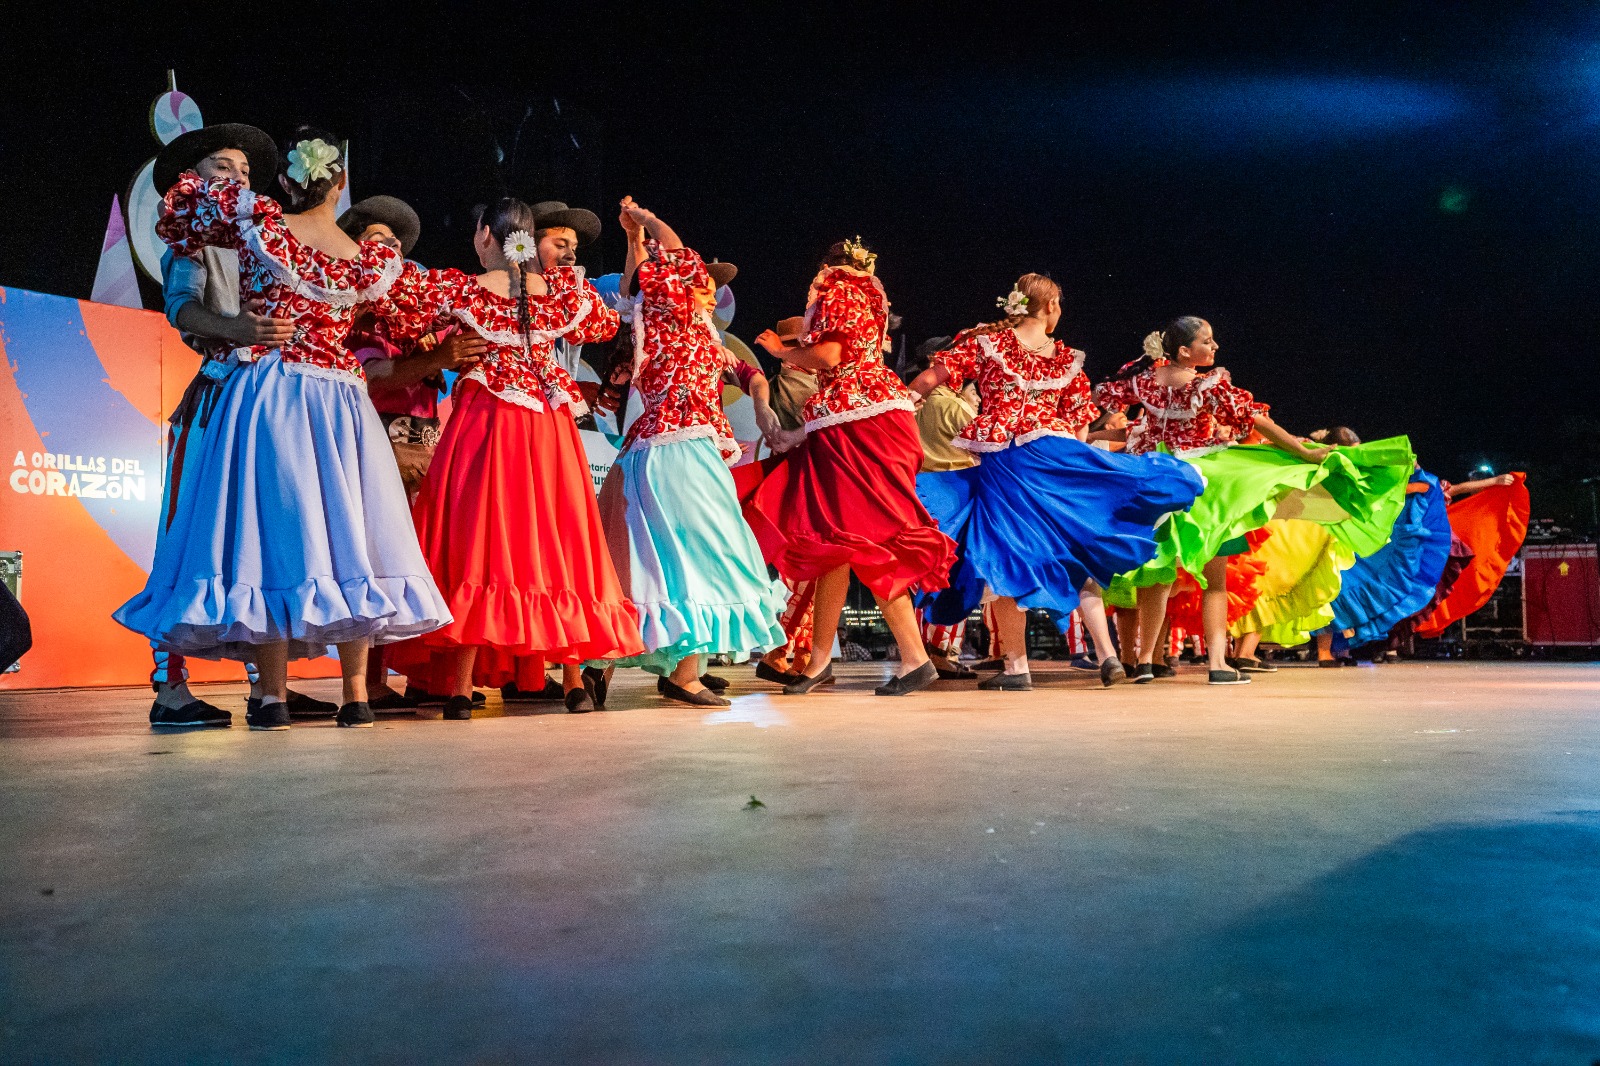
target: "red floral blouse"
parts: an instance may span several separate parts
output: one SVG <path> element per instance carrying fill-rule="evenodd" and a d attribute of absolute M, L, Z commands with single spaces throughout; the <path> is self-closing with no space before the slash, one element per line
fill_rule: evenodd
<path fill-rule="evenodd" d="M 573 378 L 553 356 L 554 343 L 561 338 L 576 344 L 599 342 L 615 336 L 621 319 L 607 306 L 579 267 L 555 267 L 544 273 L 549 293 L 528 296 L 531 344 L 526 345 L 518 321 L 517 301 L 484 288 L 474 277 L 455 269 L 425 271 L 430 298 L 419 302 L 426 308 L 421 333 L 452 321 L 462 323 L 489 343 L 479 364 L 458 380 L 479 382 L 500 400 L 535 410 L 568 406 L 575 418 L 589 410 Z"/>
<path fill-rule="evenodd" d="M 284 223 L 280 205 L 232 180 L 220 178 L 208 184 L 195 173 L 186 172 L 163 199 L 166 212 L 156 225 L 157 234 L 178 254 L 194 258 L 205 245 L 235 249 L 240 253 L 241 297 L 261 302 L 266 316 L 295 321 L 297 327 L 290 341 L 278 350 L 283 364 L 307 373 L 364 383 L 361 362 L 343 344 L 360 304 L 382 314 L 396 307 L 389 294 L 406 269 L 400 254 L 376 242 L 360 242 L 357 258 L 340 260 L 299 242 Z M 235 362 L 250 362 L 274 351 L 268 345 L 236 348 L 229 356 Z M 415 287 L 403 283 L 393 296 L 403 301 L 415 295 Z"/>
<path fill-rule="evenodd" d="M 1074 437 L 1101 413 L 1091 400 L 1089 383 L 1082 370 L 1085 354 L 1055 340 L 1044 353 L 1024 349 L 1014 330 L 1007 329 L 998 333 L 977 335 L 933 357 L 933 365 L 942 367 L 950 374 L 950 387 L 958 391 L 966 380 L 976 381 L 982 410 L 950 444 L 974 452 L 999 451 L 1013 444 L 1022 445 L 1044 436 Z"/>
<path fill-rule="evenodd" d="M 737 460 L 742 452 L 721 406 L 721 381 L 737 360 L 724 348 L 709 315 L 697 306 L 691 290 L 714 287 L 699 255 L 689 248 L 666 250 L 653 240 L 646 242 L 652 258 L 639 265 L 636 277 L 638 290 L 633 325 L 636 356 L 632 383 L 642 397 L 643 411 L 629 429 L 624 447 L 662 444 L 697 438 L 713 439 L 726 463 Z"/>
<path fill-rule="evenodd" d="M 1182 387 L 1169 387 L 1157 384 L 1153 366 L 1128 379 L 1107 381 L 1094 388 L 1094 399 L 1107 410 L 1125 410 L 1137 404 L 1144 409 L 1129 427 L 1126 451 L 1135 454 L 1150 452 L 1163 443 L 1176 454 L 1226 446 L 1243 441 L 1254 430 L 1254 417 L 1268 413 L 1270 406 L 1255 401 L 1251 393 L 1233 385 L 1227 369 L 1217 367 L 1204 374 L 1198 374 Z"/>
<path fill-rule="evenodd" d="M 840 343 L 843 350 L 839 364 L 816 372 L 817 388 L 801 409 L 806 432 L 870 417 L 892 410 L 914 410 L 913 398 L 899 379 L 881 360 L 887 333 L 888 302 L 880 283 L 871 275 L 845 266 L 825 268 L 813 283 L 812 298 L 806 314 L 806 330 L 799 343 L 808 348 L 828 339 Z"/>

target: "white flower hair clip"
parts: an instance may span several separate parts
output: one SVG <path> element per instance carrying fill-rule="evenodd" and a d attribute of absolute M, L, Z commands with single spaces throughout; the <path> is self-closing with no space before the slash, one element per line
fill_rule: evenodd
<path fill-rule="evenodd" d="M 509 262 L 520 265 L 536 258 L 536 245 L 534 240 L 527 231 L 517 230 L 509 233 L 503 245 L 503 253 Z"/>
<path fill-rule="evenodd" d="M 1014 288 L 1007 296 L 997 298 L 996 303 L 998 307 L 1002 308 L 1008 317 L 1026 315 L 1029 304 L 1029 298 L 1018 289 Z"/>
<path fill-rule="evenodd" d="M 1142 354 L 1146 357 L 1156 360 L 1163 359 L 1165 355 L 1164 346 L 1164 336 L 1162 331 L 1157 330 L 1147 334 L 1142 343 Z"/>
<path fill-rule="evenodd" d="M 861 242 L 861 238 L 858 234 L 854 239 L 846 239 L 843 243 L 844 252 L 852 261 L 854 267 L 870 274 L 875 272 L 875 266 L 877 258 L 876 253 L 870 252 Z"/>
<path fill-rule="evenodd" d="M 314 181 L 326 179 L 342 169 L 339 149 L 317 138 L 310 140 L 301 140 L 288 154 L 289 163 L 286 176 L 304 188 Z"/>

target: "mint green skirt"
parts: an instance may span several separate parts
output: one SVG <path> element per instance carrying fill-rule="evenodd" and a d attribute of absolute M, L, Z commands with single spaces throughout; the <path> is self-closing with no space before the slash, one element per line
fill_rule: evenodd
<path fill-rule="evenodd" d="M 1342 548 L 1357 556 L 1367 556 L 1383 548 L 1405 503 L 1405 491 L 1416 462 L 1407 438 L 1401 436 L 1333 450 L 1320 464 L 1308 463 L 1272 445 L 1239 445 L 1187 459 L 1206 478 L 1206 490 L 1188 511 L 1168 516 L 1157 535 L 1157 556 L 1139 568 L 1115 578 L 1105 599 L 1118 606 L 1133 606 L 1138 588 L 1172 583 L 1181 567 L 1203 585 L 1202 569 L 1229 542 L 1278 518 L 1307 520 L 1325 526 Z"/>

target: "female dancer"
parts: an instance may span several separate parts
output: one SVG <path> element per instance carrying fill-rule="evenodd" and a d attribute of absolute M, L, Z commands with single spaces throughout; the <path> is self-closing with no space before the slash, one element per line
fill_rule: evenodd
<path fill-rule="evenodd" d="M 613 337 L 620 322 L 576 266 L 554 266 L 540 273 L 524 269 L 519 259 L 532 263 L 539 218 L 527 204 L 507 197 L 484 210 L 473 240 L 484 273 L 473 278 L 457 270 L 428 272 L 439 320 L 463 323 L 487 342 L 480 363 L 457 382 L 453 409 L 412 510 L 425 557 L 452 607 L 455 621 L 420 641 L 395 649 L 390 659 L 398 671 L 413 663 L 432 679 L 444 674 L 451 694 L 443 709 L 446 720 L 470 720 L 472 685 L 499 686 L 514 678 L 519 655 L 571 664 L 641 653 L 637 613 L 619 584 L 604 538 L 586 457 L 574 419 L 585 410 L 574 381 L 551 357 L 557 339 L 583 344 Z M 569 711 L 591 710 L 591 701 L 576 670 L 566 671 L 565 703 Z"/>
<path fill-rule="evenodd" d="M 924 395 L 941 384 L 976 381 L 981 413 L 951 442 L 979 457 L 976 466 L 920 476 L 918 492 L 942 528 L 957 536 L 960 555 L 947 590 L 933 597 L 930 616 L 939 623 L 962 619 L 987 595 L 994 594 L 1004 664 L 1001 671 L 978 686 L 986 690 L 1031 689 L 1025 634 L 1027 607 L 1047 608 L 1065 623 L 1078 605 L 1098 651 L 1102 684 L 1109 686 L 1124 674 L 1108 633 L 1099 585 L 1155 556 L 1154 529 L 1165 514 L 1188 508 L 1205 486 L 1188 464 L 1164 455 L 1125 456 L 1084 444 L 1089 424 L 1098 416 L 1083 369 L 1084 354 L 1051 337 L 1061 318 L 1060 286 L 1042 274 L 1026 274 L 1000 302 L 1008 317 L 933 358 L 931 367 L 912 383 L 911 390 Z"/>
<path fill-rule="evenodd" d="M 812 654 L 805 673 L 782 691 L 795 696 L 834 681 L 830 657 L 852 570 L 874 594 L 902 656 L 898 675 L 875 690 L 879 695 L 896 696 L 915 692 L 936 680 L 937 672 L 925 653 L 910 596 L 911 588 L 942 589 L 953 558 L 954 541 L 940 532 L 915 493 L 922 452 L 910 394 L 881 358 L 887 339 L 888 300 L 875 274 L 876 256 L 856 240 L 834 244 L 811 285 L 804 333 L 797 347 L 785 348 L 775 331 L 767 330 L 756 341 L 772 355 L 817 372 L 817 391 L 805 402 L 805 426 L 799 435 L 775 429 L 767 438 L 775 450 L 795 449 L 763 482 L 747 512 L 766 557 L 790 583 L 816 578 Z"/>
<path fill-rule="evenodd" d="M 663 677 L 662 694 L 678 702 L 707 707 L 730 704 L 701 681 L 701 655 L 730 652 L 741 662 L 750 651 L 780 646 L 787 640 L 777 620 L 785 601 L 769 578 L 758 545 L 744 520 L 729 465 L 742 454 L 721 406 L 722 377 L 737 366 L 749 367 L 724 348 L 711 318 L 718 287 L 698 254 L 685 246 L 672 228 L 628 197 L 622 201 L 621 223 L 628 236 L 629 253 L 622 283 L 623 295 L 637 282 L 632 328 L 636 354 L 631 383 L 643 400 L 643 411 L 631 425 L 616 463 L 622 478 L 627 546 L 625 582 L 639 611 L 645 653 L 613 664 L 638 666 Z M 779 428 L 767 401 L 765 380 L 748 367 L 758 426 L 769 432 Z"/>
<path fill-rule="evenodd" d="M 268 316 L 295 322 L 294 336 L 280 346 L 236 347 L 226 361 L 238 365 L 219 391 L 195 464 L 193 489 L 182 494 L 144 590 L 115 612 L 117 620 L 171 650 L 198 657 L 253 660 L 259 667 L 264 694 L 246 715 L 252 730 L 287 730 L 286 681 L 288 660 L 322 655 L 329 643 L 337 643 L 343 676 L 343 702 L 336 719 L 340 726 L 371 726 L 374 719 L 366 698 L 366 657 L 369 646 L 436 630 L 451 616 L 420 554 L 406 514 L 406 495 L 380 419 L 366 397 L 360 364 L 343 343 L 356 311 L 365 304 L 392 311 L 390 289 L 403 272 L 400 254 L 379 243 L 353 241 L 337 227 L 335 207 L 346 177 L 335 137 L 303 128 L 285 148 L 289 167 L 280 179 L 290 211 L 226 178 L 207 183 L 187 172 L 167 194 L 158 233 L 178 254 L 192 255 L 205 245 L 238 249 L 245 292 L 254 293 Z"/>
<path fill-rule="evenodd" d="M 1119 576 L 1110 591 L 1116 603 L 1130 604 L 1137 597 L 1140 637 L 1137 684 L 1154 680 L 1153 658 L 1166 612 L 1167 597 L 1180 566 L 1198 577 L 1205 590 L 1202 607 L 1210 684 L 1247 684 L 1250 677 L 1227 665 L 1227 557 L 1245 549 L 1244 534 L 1265 525 L 1272 517 L 1303 517 L 1328 525 L 1343 544 L 1360 555 L 1374 552 L 1385 543 L 1401 505 L 1414 460 L 1404 437 L 1340 450 L 1309 446 L 1277 425 L 1250 393 L 1233 385 L 1226 369 L 1214 366 L 1218 345 L 1209 322 L 1187 315 L 1174 321 L 1161 335 L 1162 359 L 1147 354 L 1095 389 L 1096 401 L 1109 408 L 1144 407 L 1128 431 L 1127 452 L 1142 455 L 1163 445 L 1194 464 L 1206 478 L 1206 492 L 1188 513 L 1173 516 L 1162 532 L 1160 554 L 1133 573 Z M 1259 432 L 1271 445 L 1242 445 L 1235 442 Z"/>

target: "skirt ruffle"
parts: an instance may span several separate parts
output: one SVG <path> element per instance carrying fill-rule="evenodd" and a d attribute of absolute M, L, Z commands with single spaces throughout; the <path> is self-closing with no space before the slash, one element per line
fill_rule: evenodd
<path fill-rule="evenodd" d="M 1402 507 L 1414 460 L 1407 438 L 1397 437 L 1355 446 L 1335 448 L 1321 463 L 1309 463 L 1271 445 L 1239 445 L 1187 459 L 1205 478 L 1206 491 L 1189 511 L 1173 516 L 1158 534 L 1159 554 L 1138 569 L 1118 576 L 1108 592 L 1108 602 L 1131 607 L 1139 587 L 1173 583 L 1180 568 L 1189 572 L 1203 586 L 1202 570 L 1224 543 L 1263 526 L 1275 518 L 1299 518 L 1326 526 L 1343 547 L 1359 556 L 1374 553 L 1385 544 Z"/>
<path fill-rule="evenodd" d="M 1167 514 L 1189 508 L 1205 487 L 1194 467 L 1165 455 L 1134 456 L 1097 449 L 1070 438 L 1046 436 L 1024 445 L 984 454 L 976 467 L 920 475 L 917 490 L 932 516 L 957 540 L 959 556 L 946 590 L 922 598 L 935 624 L 956 624 L 981 602 L 986 588 L 1027 608 L 1042 608 L 1064 619 L 1078 605 L 1080 589 L 1091 579 L 1102 585 L 1157 555 L 1155 531 Z"/>
<path fill-rule="evenodd" d="M 564 664 L 641 652 L 637 613 L 620 586 L 604 537 L 587 460 L 576 425 L 566 407 L 536 411 L 498 399 L 476 382 L 463 384 L 412 511 L 427 564 L 451 607 L 452 623 L 390 652 L 393 669 L 425 678 L 430 688 L 439 683 L 442 666 L 459 646 L 477 647 L 473 681 L 478 686 L 498 686 L 517 677 L 516 657 L 533 656 Z"/>
<path fill-rule="evenodd" d="M 631 450 L 619 458 L 602 493 L 602 502 L 615 497 L 612 480 L 621 480 L 621 506 L 602 510 L 621 578 L 639 611 L 639 627 L 646 653 L 617 660 L 615 666 L 638 666 L 664 676 L 689 655 L 723 653 L 739 661 L 787 642 L 778 620 L 787 598 L 783 585 L 770 580 L 759 547 L 742 516 L 733 477 L 710 439 L 696 439 Z M 625 535 L 619 538 L 612 530 L 620 524 Z"/>
<path fill-rule="evenodd" d="M 1350 632 L 1349 644 L 1357 646 L 1385 639 L 1394 627 L 1430 604 L 1447 566 L 1452 540 L 1447 501 L 1437 477 L 1420 471 L 1415 476 L 1429 483 L 1428 492 L 1410 494 L 1388 545 L 1370 557 L 1359 559 L 1343 576 L 1342 588 L 1333 605 L 1333 627 L 1340 632 Z"/>
<path fill-rule="evenodd" d="M 909 411 L 891 411 L 818 430 L 769 470 L 745 512 L 766 560 L 792 583 L 816 578 L 848 564 L 864 585 L 883 600 L 892 600 L 916 587 L 926 591 L 944 588 L 954 557 L 954 542 L 940 530 L 917 496 L 916 481 L 923 453 L 914 417 Z"/>
<path fill-rule="evenodd" d="M 1530 514 L 1530 501 L 1523 474 L 1515 473 L 1512 485 L 1490 487 L 1451 505 L 1448 514 L 1454 535 L 1466 544 L 1472 554 L 1437 603 L 1415 620 L 1414 629 L 1417 636 L 1434 637 L 1456 621 L 1465 618 L 1485 605 L 1499 585 L 1525 538 Z"/>
<path fill-rule="evenodd" d="M 399 474 L 381 422 L 364 393 L 355 384 L 295 370 L 274 356 L 238 368 L 223 385 L 203 432 L 192 426 L 169 524 L 162 530 L 146 588 L 115 612 L 116 621 L 150 638 L 159 649 L 200 658 L 253 660 L 260 644 L 288 641 L 290 658 L 320 657 L 330 644 L 362 639 L 384 644 L 435 630 L 451 617 L 417 546 Z"/>
<path fill-rule="evenodd" d="M 1265 569 L 1256 583 L 1257 600 L 1250 611 L 1228 627 L 1234 637 L 1253 632 L 1261 634 L 1262 641 L 1290 648 L 1307 642 L 1311 634 L 1327 625 L 1333 618 L 1332 602 L 1340 592 L 1341 574 L 1354 560 L 1324 526 L 1302 520 L 1275 520 L 1266 527 L 1272 535 L 1252 554 Z"/>

